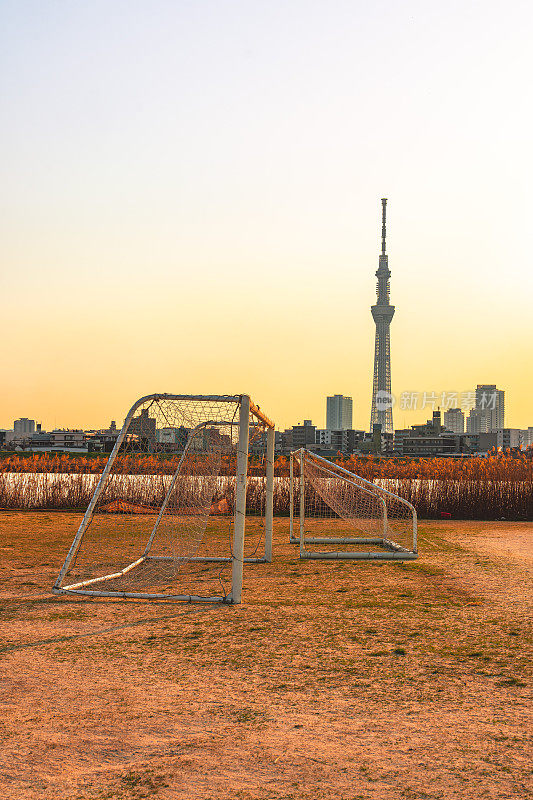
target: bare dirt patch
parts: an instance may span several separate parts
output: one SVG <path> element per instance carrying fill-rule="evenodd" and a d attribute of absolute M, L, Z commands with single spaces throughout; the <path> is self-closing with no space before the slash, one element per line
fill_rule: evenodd
<path fill-rule="evenodd" d="M 288 521 L 277 520 L 274 564 L 246 566 L 243 605 L 214 607 L 53 597 L 49 593 L 80 518 L 74 514 L 4 512 L 0 514 L 1 581 L 0 604 L 0 728 L 3 744 L 0 756 L 0 795 L 7 800 L 88 800 L 153 798 L 157 800 L 308 800 L 526 798 L 532 790 L 531 705 L 531 583 L 527 555 L 532 526 L 525 523 L 420 523 L 421 559 L 411 564 L 365 564 L 298 561 L 296 548 L 288 544 Z"/>
<path fill-rule="evenodd" d="M 521 526 L 502 524 L 496 526 L 492 523 L 487 523 L 481 529 L 478 523 L 477 534 L 474 541 L 475 549 L 479 552 L 484 552 L 498 556 L 505 556 L 513 560 L 522 561 L 524 567 L 529 568 L 533 567 L 533 525 Z M 466 542 L 471 541 L 470 537 L 466 536 Z"/>

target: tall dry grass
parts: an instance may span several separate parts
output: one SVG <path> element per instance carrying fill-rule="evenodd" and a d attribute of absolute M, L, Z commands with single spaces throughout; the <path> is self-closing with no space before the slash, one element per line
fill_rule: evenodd
<path fill-rule="evenodd" d="M 398 460 L 369 457 L 337 457 L 336 462 L 347 469 L 396 493 L 413 503 L 422 518 L 439 518 L 443 514 L 462 519 L 502 519 L 533 520 L 533 460 L 530 452 L 518 453 L 492 453 L 488 458 Z M 0 459 L 0 507 L 10 509 L 86 509 L 107 457 L 71 457 L 64 455 L 35 454 L 31 456 L 12 455 Z M 177 457 L 139 456 L 120 456 L 115 463 L 117 475 L 115 481 L 106 491 L 106 497 L 110 500 L 127 495 L 131 502 L 157 504 L 163 501 L 169 476 L 174 472 L 178 462 Z M 274 491 L 274 509 L 276 515 L 289 515 L 288 460 L 282 456 L 276 462 L 276 477 Z M 251 460 L 249 473 L 257 479 L 249 483 L 248 504 L 250 513 L 258 513 L 264 506 L 264 466 L 258 461 Z M 217 497 L 233 498 L 234 488 L 230 475 L 234 466 L 226 460 L 217 489 Z"/>

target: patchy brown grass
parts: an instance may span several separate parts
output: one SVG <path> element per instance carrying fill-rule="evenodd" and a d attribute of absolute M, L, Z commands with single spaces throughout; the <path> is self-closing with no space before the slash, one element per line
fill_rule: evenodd
<path fill-rule="evenodd" d="M 0 514 L 0 545 L 3 557 L 0 572 L 0 736 L 0 795 L 7 800 L 139 800 L 147 797 L 156 800 L 404 800 L 482 798 L 526 798 L 531 790 L 531 613 L 533 561 L 531 525 L 524 523 L 420 523 L 421 559 L 411 564 L 299 562 L 295 546 L 287 544 L 288 520 L 276 520 L 275 563 L 246 567 L 243 605 L 214 607 L 53 597 L 49 592 L 80 519 L 78 514 L 4 512 Z"/>

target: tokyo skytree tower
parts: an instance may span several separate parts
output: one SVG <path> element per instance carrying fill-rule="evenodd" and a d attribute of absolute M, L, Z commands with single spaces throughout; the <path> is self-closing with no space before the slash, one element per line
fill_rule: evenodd
<path fill-rule="evenodd" d="M 382 198 L 382 244 L 378 270 L 376 271 L 377 283 L 377 303 L 370 308 L 376 325 L 373 390 L 370 427 L 373 431 L 373 424 L 380 423 L 382 432 L 393 433 L 393 426 L 392 411 L 393 399 L 391 395 L 390 331 L 390 324 L 395 312 L 395 307 L 389 302 L 390 286 L 390 272 L 388 266 L 388 257 L 386 253 L 386 210 L 387 198 Z"/>

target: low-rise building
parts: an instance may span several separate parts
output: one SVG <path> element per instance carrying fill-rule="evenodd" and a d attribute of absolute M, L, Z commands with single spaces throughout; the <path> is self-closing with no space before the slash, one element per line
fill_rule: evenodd
<path fill-rule="evenodd" d="M 403 444 L 403 456 L 418 457 L 425 456 L 432 457 L 447 455 L 452 455 L 460 452 L 460 446 L 459 435 L 453 434 L 439 434 L 441 435 L 410 436 L 404 439 Z"/>
<path fill-rule="evenodd" d="M 56 429 L 50 433 L 50 441 L 52 449 L 82 452 L 87 452 L 87 443 L 84 431 L 77 429 Z"/>
<path fill-rule="evenodd" d="M 349 429 L 336 430 L 324 429 L 317 429 L 316 434 L 316 445 L 322 449 L 331 449 L 334 453 L 339 451 L 349 454 L 360 452 L 360 447 L 362 442 L 370 435 L 361 430 Z"/>
<path fill-rule="evenodd" d="M 508 449 L 520 449 L 522 445 L 522 431 L 517 428 L 502 428 L 496 430 L 497 438 L 497 447 L 505 450 Z"/>
<path fill-rule="evenodd" d="M 186 444 L 189 433 L 189 430 L 183 426 L 178 427 L 169 427 L 161 428 L 156 430 L 156 440 L 158 444 L 169 447 L 175 450 L 184 448 Z"/>
<path fill-rule="evenodd" d="M 329 429 L 316 429 L 316 435 L 315 444 L 320 445 L 326 447 L 331 445 L 331 441 L 332 431 Z"/>
<path fill-rule="evenodd" d="M 398 455 L 403 455 L 404 447 L 404 443 L 405 439 L 409 437 L 411 433 L 411 428 L 405 429 L 399 429 L 394 431 L 393 446 L 394 453 Z"/>
<path fill-rule="evenodd" d="M 316 445 L 316 427 L 312 424 L 311 420 L 304 420 L 303 425 L 297 425 L 292 427 L 292 449 L 297 449 L 311 445 Z"/>
<path fill-rule="evenodd" d="M 369 436 L 368 432 L 356 429 L 348 429 L 346 433 L 347 453 L 360 453 L 362 444 Z"/>
<path fill-rule="evenodd" d="M 522 437 L 522 449 L 525 449 L 529 447 L 533 447 L 533 426 L 529 426 L 528 428 L 521 431 Z"/>
<path fill-rule="evenodd" d="M 50 433 L 44 432 L 40 430 L 31 436 L 29 446 L 32 451 L 39 452 L 45 452 L 50 450 L 52 446 L 52 438 Z"/>
<path fill-rule="evenodd" d="M 415 425 L 408 429 L 402 429 L 394 432 L 394 453 L 399 456 L 420 457 L 455 456 L 476 453 L 478 446 L 478 436 L 473 434 L 467 434 L 449 431 L 441 424 L 441 411 L 435 411 L 430 420 L 423 424 Z"/>

